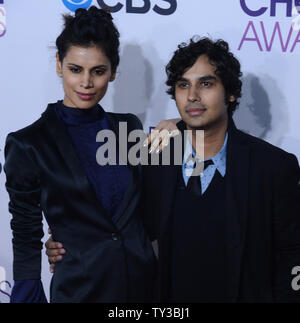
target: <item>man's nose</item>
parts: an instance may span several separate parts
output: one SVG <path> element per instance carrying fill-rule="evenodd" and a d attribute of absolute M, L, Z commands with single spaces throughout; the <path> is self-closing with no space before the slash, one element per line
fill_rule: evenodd
<path fill-rule="evenodd" d="M 189 89 L 188 95 L 188 99 L 190 102 L 201 101 L 200 93 L 198 88 L 195 86 L 191 86 Z"/>

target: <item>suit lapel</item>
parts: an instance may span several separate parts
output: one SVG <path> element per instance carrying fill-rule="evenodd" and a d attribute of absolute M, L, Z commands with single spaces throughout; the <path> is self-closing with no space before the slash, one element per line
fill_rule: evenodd
<path fill-rule="evenodd" d="M 110 223 L 113 223 L 102 206 L 97 196 L 88 179 L 77 155 L 67 132 L 63 125 L 57 117 L 54 109 L 56 104 L 49 104 L 46 110 L 42 115 L 44 122 L 45 126 L 52 138 L 49 141 L 54 142 L 63 159 L 65 162 L 67 168 L 71 173 L 78 190 L 80 191 L 91 204 L 96 206 L 101 214 L 103 214 Z"/>
<path fill-rule="evenodd" d="M 167 232 L 170 232 L 170 219 L 172 212 L 172 208 L 174 204 L 176 191 L 178 182 L 181 175 L 182 169 L 182 165 L 175 165 L 174 160 L 174 153 L 175 147 L 174 142 L 174 138 L 171 138 L 170 143 L 170 166 L 161 166 L 161 172 L 162 170 L 161 179 L 162 186 L 161 191 L 166 193 L 162 196 L 161 207 L 161 216 L 160 235 L 163 240 L 168 236 Z M 180 121 L 177 126 L 181 133 L 182 139 L 182 158 L 184 153 L 184 131 L 186 128 L 184 121 Z"/>
<path fill-rule="evenodd" d="M 167 232 L 170 228 L 170 219 L 172 212 L 172 208 L 174 204 L 176 191 L 181 169 L 181 166 L 175 165 L 167 166 L 162 167 L 162 184 L 161 191 L 165 193 L 161 197 L 161 217 L 160 236 L 164 239 L 163 237 L 165 237 Z"/>
<path fill-rule="evenodd" d="M 229 123 L 228 134 L 227 156 L 226 167 L 226 196 L 227 226 L 227 255 L 228 293 L 229 301 L 235 302 L 238 296 L 240 278 L 241 264 L 244 246 L 248 208 L 248 193 L 250 149 L 246 142 L 244 134 L 236 129 L 232 119 Z"/>
<path fill-rule="evenodd" d="M 159 294 L 162 302 L 169 298 L 167 295 L 169 289 L 170 261 L 171 248 L 172 228 L 172 212 L 174 205 L 176 196 L 175 196 L 180 174 L 182 169 L 180 165 L 171 165 L 169 166 L 160 166 L 161 188 L 159 188 L 162 193 L 160 198 L 159 223 L 160 223 L 159 228 L 158 238 L 159 244 L 159 255 L 161 255 L 159 263 L 159 269 L 160 273 L 159 278 Z M 173 151 L 171 146 L 171 152 Z"/>
<path fill-rule="evenodd" d="M 230 119 L 228 129 L 228 136 L 226 166 L 226 205 L 227 225 L 226 229 L 227 235 L 226 243 L 227 251 L 227 261 L 226 265 L 228 290 L 228 301 L 235 302 L 238 296 L 241 266 L 242 257 L 244 246 L 248 208 L 248 194 L 250 151 L 249 146 L 243 133 L 237 130 L 232 120 Z M 162 191 L 168 193 L 163 196 L 161 211 L 161 222 L 160 235 L 161 245 L 164 250 L 164 254 L 168 253 L 170 249 L 170 220 L 172 208 L 174 204 L 175 193 L 181 170 L 181 166 L 176 166 L 172 165 L 163 169 L 162 180 L 163 185 Z M 165 259 L 161 259 L 161 269 L 163 272 L 162 280 L 167 279 L 168 272 L 164 272 L 164 268 L 166 268 Z M 184 127 L 181 121 L 177 126 L 183 134 Z"/>
<path fill-rule="evenodd" d="M 129 120 L 127 123 L 127 134 L 126 138 L 123 138 L 121 133 L 121 141 L 119 139 L 119 122 L 126 122 L 124 116 L 122 119 L 118 118 L 118 114 L 108 113 L 107 114 L 108 121 L 111 129 L 116 135 L 116 149 L 118 150 L 119 160 L 127 160 L 127 166 L 131 171 L 132 174 L 130 182 L 127 189 L 124 194 L 120 207 L 118 216 L 115 223 L 118 229 L 121 230 L 127 223 L 131 216 L 134 212 L 139 201 L 140 196 L 140 192 L 138 192 L 138 187 L 142 187 L 140 181 L 142 176 L 141 171 L 142 170 L 140 165 L 136 166 L 132 166 L 128 161 L 128 152 L 135 143 L 131 142 L 128 142 L 129 131 L 136 130 L 135 126 L 129 124 Z M 126 140 L 126 144 L 122 140 L 124 139 Z"/>
<path fill-rule="evenodd" d="M 132 166 L 128 161 L 128 152 L 133 145 L 136 143 L 132 142 L 128 142 L 129 132 L 133 130 L 136 130 L 136 128 L 132 129 L 131 127 L 132 127 L 129 123 L 129 121 L 125 121 L 124 116 L 121 120 L 118 116 L 118 114 L 110 113 L 106 113 L 106 114 L 110 127 L 110 129 L 114 132 L 116 139 L 116 147 L 118 155 L 120 160 L 124 160 L 127 161 L 127 166 L 131 169 L 135 168 L 135 166 Z M 127 136 L 125 139 L 122 133 L 120 138 L 119 130 L 119 126 L 120 122 L 127 123 Z"/>

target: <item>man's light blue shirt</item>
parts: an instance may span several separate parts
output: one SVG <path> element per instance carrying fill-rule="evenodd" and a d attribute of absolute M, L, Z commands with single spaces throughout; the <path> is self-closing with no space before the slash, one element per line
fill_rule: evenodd
<path fill-rule="evenodd" d="M 210 184 L 214 176 L 216 169 L 220 173 L 223 178 L 226 173 L 226 158 L 227 146 L 228 134 L 227 132 L 225 138 L 224 143 L 220 151 L 214 156 L 205 160 L 212 160 L 213 164 L 208 166 L 203 172 L 200 176 L 202 192 L 203 195 Z M 194 167 L 194 162 L 189 158 L 191 155 L 201 161 L 201 160 L 196 154 L 194 150 L 190 141 L 189 137 L 187 136 L 184 155 L 182 166 L 182 172 L 184 181 L 186 186 L 190 177 L 190 175 Z"/>

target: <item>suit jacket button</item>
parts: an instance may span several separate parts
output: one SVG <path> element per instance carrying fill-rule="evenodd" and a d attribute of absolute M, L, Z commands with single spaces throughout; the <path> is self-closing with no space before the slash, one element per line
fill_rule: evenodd
<path fill-rule="evenodd" d="M 120 239 L 120 236 L 116 233 L 112 233 L 112 240 L 116 241 Z"/>

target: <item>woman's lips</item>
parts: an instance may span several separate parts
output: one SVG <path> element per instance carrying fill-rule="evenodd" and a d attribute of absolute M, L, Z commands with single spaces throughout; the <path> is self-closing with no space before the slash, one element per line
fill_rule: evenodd
<path fill-rule="evenodd" d="M 94 93 L 90 94 L 80 93 L 82 92 L 76 92 L 80 99 L 86 101 L 88 101 L 92 99 L 95 95 Z"/>

